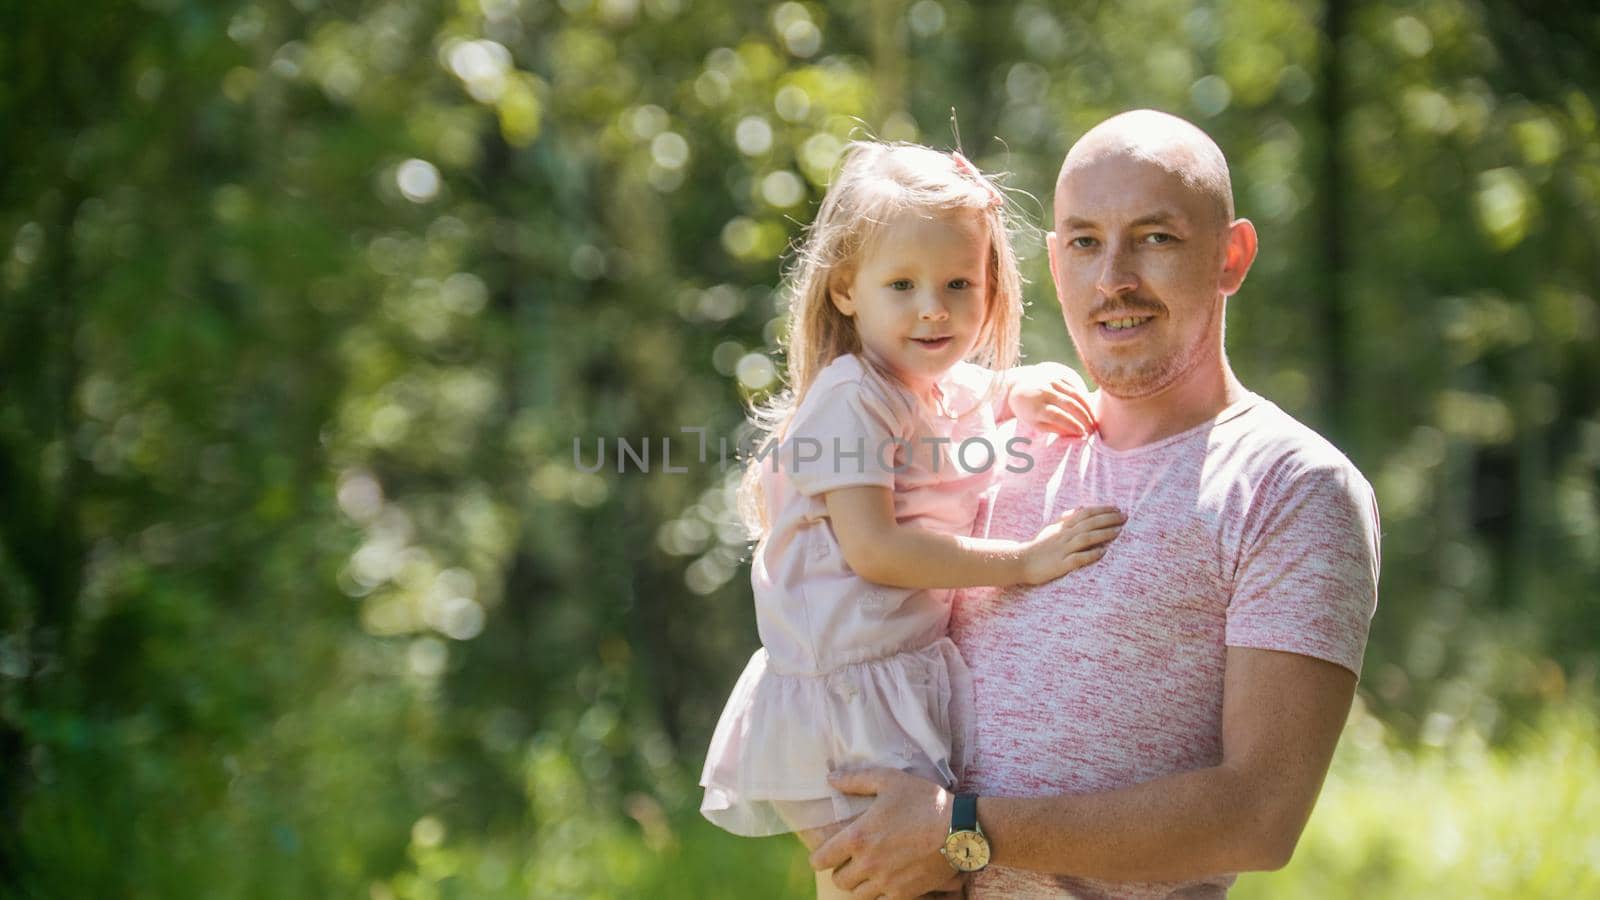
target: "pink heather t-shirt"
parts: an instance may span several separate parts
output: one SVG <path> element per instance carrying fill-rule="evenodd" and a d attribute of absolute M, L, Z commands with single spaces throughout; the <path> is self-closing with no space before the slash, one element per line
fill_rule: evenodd
<path fill-rule="evenodd" d="M 971 666 L 976 707 L 976 747 L 961 788 L 984 795 L 1024 797 L 1109 791 L 1220 763 L 1224 659 L 1228 646 L 1282 650 L 1335 662 L 1358 674 L 1376 601 L 1379 560 L 1379 517 L 1371 486 L 1340 451 L 1271 403 L 1252 393 L 1197 428 L 1132 450 L 1112 450 L 1095 437 L 1072 439 L 1025 431 L 1035 464 L 1027 473 L 1003 474 L 993 497 L 981 511 L 976 534 L 1023 541 L 1071 507 L 1112 504 L 1128 515 L 1127 525 L 1098 562 L 1042 586 L 967 590 L 954 601 L 950 634 Z M 1228 872 L 1192 883 L 1121 883 L 1047 875 L 992 866 L 973 877 L 968 894 L 975 897 L 1184 898 L 1224 897 L 1235 876 Z"/>

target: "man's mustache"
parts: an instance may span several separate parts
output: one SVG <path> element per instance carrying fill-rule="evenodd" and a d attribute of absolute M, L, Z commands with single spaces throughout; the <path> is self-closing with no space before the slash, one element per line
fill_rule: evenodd
<path fill-rule="evenodd" d="M 1089 314 L 1090 320 L 1097 320 L 1109 313 L 1148 313 L 1154 315 L 1166 313 L 1166 307 L 1158 301 L 1133 295 L 1129 295 L 1100 303 Z"/>

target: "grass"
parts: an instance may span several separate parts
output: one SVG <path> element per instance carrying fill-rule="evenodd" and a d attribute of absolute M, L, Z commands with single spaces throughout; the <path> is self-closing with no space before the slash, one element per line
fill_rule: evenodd
<path fill-rule="evenodd" d="M 309 792 L 231 788 L 225 803 L 194 792 L 194 773 L 146 773 L 101 757 L 91 770 L 63 771 L 56 787 L 34 799 L 21 828 L 21 893 L 0 890 L 0 900 L 14 896 L 245 897 L 361 896 L 376 900 L 487 900 L 521 898 L 811 898 L 814 884 L 799 842 L 790 836 L 753 840 L 733 837 L 708 824 L 695 811 L 699 795 L 682 772 L 669 778 L 661 799 L 636 792 L 621 798 L 591 786 L 578 761 L 555 739 L 530 744 L 521 764 L 527 814 L 519 820 L 471 825 L 428 814 L 413 822 L 404 810 L 380 803 L 375 788 L 397 776 L 379 771 L 354 781 L 308 786 Z M 1234 898 L 1561 898 L 1600 895 L 1600 731 L 1593 702 L 1569 701 L 1549 709 L 1503 746 L 1487 747 L 1469 727 L 1431 730 L 1431 744 L 1407 748 L 1358 705 L 1345 732 L 1321 797 L 1291 865 L 1278 872 L 1245 874 L 1234 889 Z M 306 761 L 310 770 L 327 769 L 339 754 L 324 747 Z M 305 836 L 284 845 L 283 834 Z"/>
<path fill-rule="evenodd" d="M 1600 895 L 1600 728 L 1590 704 L 1574 704 L 1552 710 L 1507 747 L 1489 749 L 1470 731 L 1462 731 L 1441 745 L 1407 749 L 1395 745 L 1381 723 L 1358 708 L 1353 714 L 1317 806 L 1291 863 L 1279 872 L 1242 874 L 1231 895 L 1238 900 L 1346 897 L 1381 898 L 1449 897 L 1472 898 L 1564 898 Z M 637 896 L 807 898 L 813 895 L 799 842 L 789 839 L 743 840 L 727 836 L 702 821 L 680 821 L 676 849 L 656 855 L 658 864 L 640 873 Z"/>

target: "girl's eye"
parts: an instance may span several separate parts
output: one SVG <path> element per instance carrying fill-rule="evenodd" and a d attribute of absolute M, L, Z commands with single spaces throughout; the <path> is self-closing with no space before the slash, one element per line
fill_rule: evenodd
<path fill-rule="evenodd" d="M 964 278 L 959 278 L 950 281 L 947 286 L 953 290 L 964 290 L 972 286 L 972 282 Z"/>
<path fill-rule="evenodd" d="M 912 286 L 912 282 L 908 279 L 898 279 L 889 283 L 889 287 L 893 290 L 900 291 L 910 290 Z"/>
<path fill-rule="evenodd" d="M 1081 236 L 1070 239 L 1069 245 L 1077 249 L 1090 249 L 1094 246 L 1096 242 L 1094 238 L 1085 236 Z"/>

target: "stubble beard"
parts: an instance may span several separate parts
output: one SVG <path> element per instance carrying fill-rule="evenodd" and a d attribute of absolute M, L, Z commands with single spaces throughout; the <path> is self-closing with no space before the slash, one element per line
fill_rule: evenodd
<path fill-rule="evenodd" d="M 1205 355 L 1205 348 L 1212 330 L 1209 326 L 1200 331 L 1192 342 L 1156 357 L 1120 363 L 1110 362 L 1083 352 L 1081 345 L 1077 346 L 1079 358 L 1096 385 L 1107 394 L 1120 400 L 1140 400 L 1159 394 L 1177 382 L 1200 363 Z"/>
<path fill-rule="evenodd" d="M 1084 358 L 1085 365 L 1094 382 L 1106 393 L 1119 399 L 1129 400 L 1140 399 L 1154 395 L 1173 382 L 1182 369 L 1181 360 L 1174 354 L 1157 359 L 1104 366 L 1089 358 Z"/>

